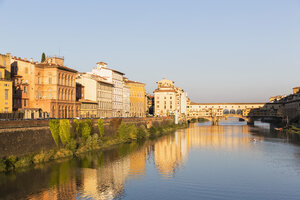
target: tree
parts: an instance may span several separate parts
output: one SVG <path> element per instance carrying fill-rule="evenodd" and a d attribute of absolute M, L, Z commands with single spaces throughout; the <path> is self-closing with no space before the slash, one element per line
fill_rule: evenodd
<path fill-rule="evenodd" d="M 45 53 L 43 51 L 41 59 L 41 63 L 43 63 L 46 59 Z"/>

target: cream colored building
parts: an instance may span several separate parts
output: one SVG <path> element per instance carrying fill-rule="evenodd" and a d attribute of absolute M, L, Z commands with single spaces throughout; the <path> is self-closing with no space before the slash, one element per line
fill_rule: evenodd
<path fill-rule="evenodd" d="M 124 85 L 123 90 L 123 112 L 122 116 L 125 117 L 129 117 L 130 115 L 130 87 L 126 85 Z"/>
<path fill-rule="evenodd" d="M 157 88 L 154 92 L 155 115 L 158 116 L 176 115 L 180 117 L 185 116 L 187 112 L 186 109 L 186 102 L 187 96 L 183 89 L 174 86 L 174 82 L 170 80 L 165 79 L 161 79 L 163 80 L 157 82 Z"/>
<path fill-rule="evenodd" d="M 113 84 L 108 82 L 107 79 L 97 75 L 84 73 L 80 73 L 76 78 L 76 82 L 84 86 L 84 93 L 85 99 L 92 101 L 97 102 L 98 106 L 97 107 L 97 117 L 112 117 L 112 100 Z"/>

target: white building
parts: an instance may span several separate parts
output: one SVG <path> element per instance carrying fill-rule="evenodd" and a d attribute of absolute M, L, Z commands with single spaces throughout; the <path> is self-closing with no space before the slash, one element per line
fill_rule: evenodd
<path fill-rule="evenodd" d="M 178 115 L 178 117 L 185 117 L 187 113 L 187 95 L 184 91 L 183 89 L 174 86 L 174 82 L 170 80 L 165 79 L 161 79 L 163 80 L 157 82 L 157 88 L 154 92 L 154 96 L 155 114 L 157 116 Z"/>
<path fill-rule="evenodd" d="M 107 68 L 107 64 L 103 62 L 98 62 L 97 65 L 97 67 L 92 70 L 91 74 L 99 75 L 100 76 L 106 78 L 106 80 L 114 85 L 113 91 L 112 106 L 113 111 L 112 116 L 115 117 L 121 117 L 124 112 L 123 111 L 123 92 L 124 84 L 123 77 L 124 73 L 111 69 Z"/>
<path fill-rule="evenodd" d="M 186 115 L 187 115 L 187 93 L 185 92 L 184 91 L 181 95 L 180 111 L 181 114 Z"/>
<path fill-rule="evenodd" d="M 123 89 L 123 112 L 122 116 L 125 117 L 130 117 L 130 87 L 125 85 Z"/>

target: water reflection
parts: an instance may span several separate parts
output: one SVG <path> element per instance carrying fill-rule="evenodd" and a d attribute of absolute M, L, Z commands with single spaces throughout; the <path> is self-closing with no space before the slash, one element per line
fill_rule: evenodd
<path fill-rule="evenodd" d="M 188 129 L 181 130 L 153 141 L 148 141 L 142 144 L 134 143 L 121 145 L 114 149 L 103 152 L 85 154 L 76 159 L 47 164 L 23 171 L 9 174 L 0 174 L 0 199 L 90 199 L 108 199 L 125 198 L 126 184 L 129 180 L 135 180 L 143 182 L 143 179 L 147 177 L 147 167 L 154 166 L 161 179 L 170 179 L 175 176 L 179 169 L 187 163 L 189 159 L 188 156 L 193 149 L 210 150 L 210 152 L 237 152 L 244 151 L 251 152 L 255 148 L 259 155 L 262 151 L 269 157 L 274 150 L 270 151 L 264 145 L 264 138 L 253 136 L 248 133 L 259 130 L 256 128 L 251 128 L 246 125 L 222 126 L 216 126 L 193 124 Z M 300 151 L 291 153 L 293 157 L 292 163 L 300 164 L 299 159 Z M 155 176 L 152 170 L 150 176 Z M 260 141 L 262 145 L 256 146 Z"/>

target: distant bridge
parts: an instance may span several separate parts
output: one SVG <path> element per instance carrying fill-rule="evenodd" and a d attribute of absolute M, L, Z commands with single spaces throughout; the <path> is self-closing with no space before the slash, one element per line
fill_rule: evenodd
<path fill-rule="evenodd" d="M 279 113 L 280 107 L 273 107 L 275 106 L 269 107 L 267 103 L 195 103 L 191 102 L 188 106 L 188 119 L 197 118 L 204 118 L 210 120 L 215 125 L 217 125 L 221 119 L 232 117 L 242 118 L 250 124 L 254 123 L 254 119 L 260 117 L 278 117 Z"/>

